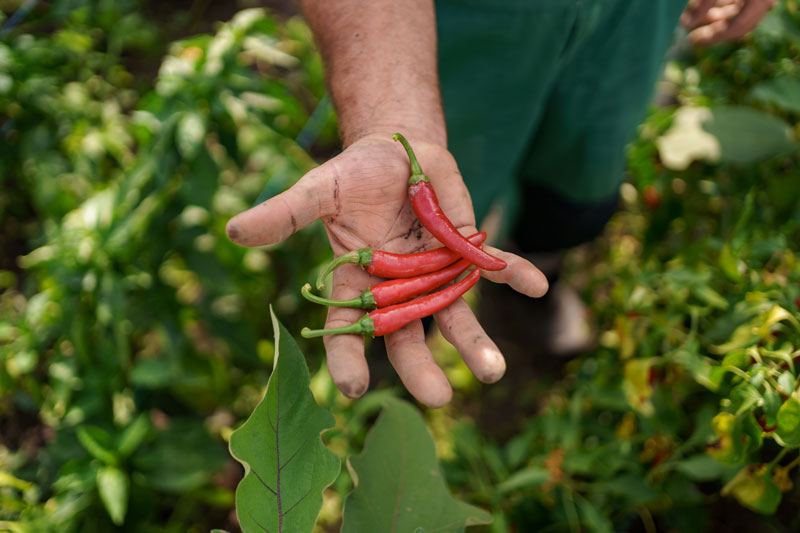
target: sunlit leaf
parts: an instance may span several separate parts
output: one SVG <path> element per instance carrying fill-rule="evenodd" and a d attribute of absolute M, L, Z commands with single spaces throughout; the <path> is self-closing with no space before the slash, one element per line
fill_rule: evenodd
<path fill-rule="evenodd" d="M 188 160 L 193 159 L 201 147 L 204 141 L 206 133 L 206 127 L 203 119 L 199 113 L 195 112 L 187 112 L 183 114 L 178 123 L 176 133 L 176 144 L 179 151 L 183 158 Z"/>
<path fill-rule="evenodd" d="M 230 435 L 230 452 L 245 468 L 245 476 L 236 489 L 236 506 L 238 519 L 244 532 L 272 531 L 277 532 L 311 532 L 322 505 L 322 492 L 339 475 L 340 461 L 336 454 L 325 447 L 320 437 L 321 432 L 334 426 L 334 418 L 327 410 L 317 405 L 309 388 L 310 376 L 303 356 L 295 341 L 270 309 L 275 336 L 274 366 L 264 396 L 246 422 Z"/>
<path fill-rule="evenodd" d="M 106 466 L 97 471 L 97 488 L 101 499 L 108 513 L 112 520 L 116 525 L 120 525 L 124 523 L 128 504 L 128 497 L 130 481 L 126 472 L 114 466 Z"/>
<path fill-rule="evenodd" d="M 737 464 L 742 462 L 745 458 L 747 437 L 744 434 L 742 420 L 731 413 L 723 412 L 716 415 L 712 421 L 712 428 L 717 438 L 714 442 L 709 445 L 708 453 L 717 460 L 723 463 L 730 464 Z"/>
<path fill-rule="evenodd" d="M 469 525 L 488 524 L 492 518 L 487 512 L 452 497 L 442 476 L 435 452 L 434 443 L 419 412 L 402 400 L 387 400 L 378 420 L 367 436 L 362 454 L 348 459 L 348 466 L 356 488 L 345 500 L 342 533 L 360 533 L 366 531 L 432 531 L 453 532 L 462 531 Z"/>
<path fill-rule="evenodd" d="M 778 378 L 778 384 L 785 394 L 790 394 L 794 391 L 795 385 L 795 378 L 791 371 L 787 370 L 780 374 Z"/>
<path fill-rule="evenodd" d="M 781 500 L 781 491 L 775 484 L 770 473 L 765 466 L 750 465 L 742 469 L 722 490 L 722 495 L 730 495 L 737 499 L 741 505 L 762 514 L 773 514 Z"/>
<path fill-rule="evenodd" d="M 673 124 L 667 132 L 656 140 L 660 157 L 665 166 L 674 170 L 685 170 L 694 160 L 707 160 L 713 162 L 719 160 L 721 150 L 719 142 L 716 137 L 703 129 L 702 124 L 713 116 L 708 108 L 690 107 L 683 107 L 676 112 Z"/>
<path fill-rule="evenodd" d="M 624 377 L 623 386 L 629 405 L 646 416 L 650 416 L 654 413 L 654 408 L 651 400 L 654 390 L 652 383 L 652 373 L 656 359 L 654 358 L 636 358 L 626 362 L 624 368 Z"/>
<path fill-rule="evenodd" d="M 782 321 L 788 321 L 797 327 L 798 326 L 798 322 L 791 313 L 778 305 L 775 305 L 768 310 L 759 329 L 759 334 L 763 337 L 767 337 L 771 332 L 772 326 Z"/>
<path fill-rule="evenodd" d="M 739 269 L 739 260 L 734 256 L 729 243 L 726 243 L 721 249 L 719 257 L 719 265 L 723 272 L 731 281 L 738 282 L 742 280 L 742 275 Z"/>

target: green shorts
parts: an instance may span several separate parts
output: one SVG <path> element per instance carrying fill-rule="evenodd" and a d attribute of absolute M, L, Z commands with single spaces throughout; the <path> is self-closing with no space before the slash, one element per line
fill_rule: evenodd
<path fill-rule="evenodd" d="M 436 0 L 440 75 L 449 138 L 448 142 L 471 193 L 478 221 L 482 219 L 497 200 L 524 207 L 523 189 L 527 183 L 543 187 L 574 204 L 585 205 L 607 202 L 616 196 L 624 174 L 624 148 L 644 114 L 679 17 L 687 0 Z"/>

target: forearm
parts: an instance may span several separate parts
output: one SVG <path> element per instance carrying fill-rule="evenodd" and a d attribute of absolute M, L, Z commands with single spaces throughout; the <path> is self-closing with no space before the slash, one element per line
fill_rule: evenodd
<path fill-rule="evenodd" d="M 446 131 L 440 95 L 437 69 L 435 13 L 432 0 L 301 0 L 303 10 L 323 55 L 329 90 L 338 115 L 342 139 L 346 147 L 366 135 L 374 133 L 386 134 L 399 130 L 412 137 L 446 146 Z"/>

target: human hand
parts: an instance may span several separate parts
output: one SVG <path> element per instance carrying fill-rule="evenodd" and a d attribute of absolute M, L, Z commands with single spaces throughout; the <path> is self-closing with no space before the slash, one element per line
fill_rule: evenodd
<path fill-rule="evenodd" d="M 730 40 L 742 38 L 756 26 L 777 0 L 690 0 L 681 18 L 681 23 L 689 32 L 689 39 L 695 45 L 707 46 Z"/>
<path fill-rule="evenodd" d="M 232 218 L 227 225 L 228 236 L 235 243 L 246 246 L 258 246 L 278 243 L 317 219 L 322 219 L 335 255 L 366 247 L 407 254 L 441 246 L 419 222 L 408 200 L 409 163 L 403 148 L 388 135 L 368 135 L 351 144 L 341 154 L 306 174 L 290 189 Z M 452 390 L 443 372 L 436 364 L 425 342 L 422 322 L 418 320 L 385 337 L 388 357 L 408 391 L 422 403 L 432 407 L 442 406 L 451 399 Z M 466 303 L 461 299 L 434 315 L 442 335 L 457 348 L 465 362 L 479 380 L 489 383 L 499 380 L 505 372 L 505 362 L 498 348 L 485 332 Z M 430 178 L 443 210 L 463 235 L 477 232 L 470 197 L 453 158 L 443 146 L 410 139 L 423 170 Z M 329 369 L 334 383 L 347 397 L 358 398 L 367 390 L 369 379 L 363 339 L 356 335 L 333 335 L 324 337 Z M 532 297 L 542 296 L 549 286 L 542 273 L 528 261 L 515 255 L 485 245 L 486 250 L 507 262 L 507 268 L 493 272 L 484 271 L 483 276 L 495 282 L 506 283 L 519 292 Z M 351 299 L 381 280 L 352 265 L 344 265 L 333 272 L 332 299 Z M 364 314 L 362 310 L 346 308 L 329 308 L 325 328 L 340 327 L 354 322 Z"/>

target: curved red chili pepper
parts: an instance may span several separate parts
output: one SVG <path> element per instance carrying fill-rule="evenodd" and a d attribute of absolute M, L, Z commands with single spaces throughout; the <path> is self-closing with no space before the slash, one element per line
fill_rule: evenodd
<path fill-rule="evenodd" d="M 353 264 L 362 268 L 371 274 L 386 278 L 406 278 L 437 271 L 453 263 L 459 259 L 460 255 L 446 247 L 410 254 L 400 254 L 367 248 L 358 249 L 344 254 L 331 261 L 318 275 L 316 283 L 318 290 L 322 290 L 324 286 L 324 280 L 334 269 L 343 264 Z M 466 239 L 477 246 L 483 243 L 488 235 L 484 232 L 477 232 Z"/>
<path fill-rule="evenodd" d="M 480 268 L 491 271 L 501 270 L 507 266 L 504 261 L 487 253 L 471 243 L 460 233 L 446 216 L 439 205 L 435 192 L 427 177 L 422 171 L 412 149 L 401 133 L 394 133 L 393 139 L 402 143 L 409 157 L 411 168 L 408 193 L 414 210 L 423 225 L 444 245 Z"/>
<path fill-rule="evenodd" d="M 348 300 L 333 300 L 317 296 L 311 293 L 311 285 L 307 283 L 302 287 L 301 292 L 304 297 L 310 301 L 329 306 L 371 309 L 380 308 L 403 302 L 420 295 L 431 291 L 456 278 L 471 265 L 468 260 L 463 259 L 439 271 L 409 278 L 389 280 L 378 284 L 363 292 L 356 298 Z"/>
<path fill-rule="evenodd" d="M 373 336 L 382 336 L 396 331 L 412 321 L 430 315 L 447 307 L 478 282 L 481 271 L 476 269 L 460 281 L 440 291 L 403 303 L 393 305 L 372 311 L 354 323 L 344 327 L 327 329 L 313 330 L 304 327 L 300 334 L 306 338 L 316 337 L 335 334 L 359 334 Z"/>

